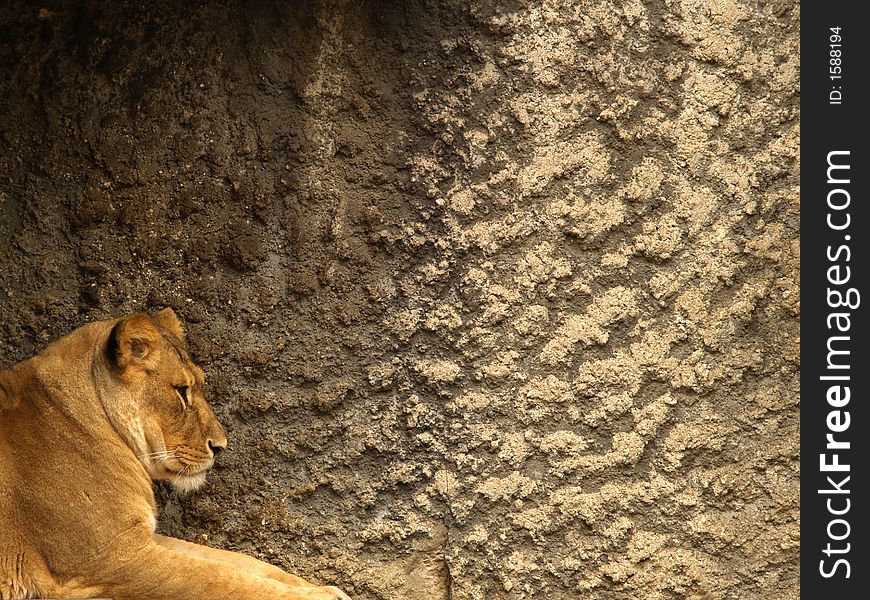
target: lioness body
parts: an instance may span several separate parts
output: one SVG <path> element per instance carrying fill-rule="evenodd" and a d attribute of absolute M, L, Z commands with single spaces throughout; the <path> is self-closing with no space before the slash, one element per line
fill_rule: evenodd
<path fill-rule="evenodd" d="M 201 485 L 217 451 L 227 443 L 222 430 L 202 393 L 202 374 L 183 350 L 181 325 L 168 309 L 150 318 L 144 314 L 86 325 L 56 342 L 39 355 L 0 372 L 0 600 L 109 597 L 118 600 L 279 600 L 347 598 L 339 589 L 316 586 L 255 559 L 155 535 L 156 506 L 150 479 L 169 479 L 183 491 Z"/>

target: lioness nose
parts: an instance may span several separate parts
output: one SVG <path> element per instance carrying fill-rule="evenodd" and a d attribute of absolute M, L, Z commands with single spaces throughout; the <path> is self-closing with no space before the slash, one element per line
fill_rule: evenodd
<path fill-rule="evenodd" d="M 224 450 L 226 446 L 226 442 L 216 442 L 212 440 L 208 440 L 208 446 L 211 450 L 214 457 L 215 457 Z"/>

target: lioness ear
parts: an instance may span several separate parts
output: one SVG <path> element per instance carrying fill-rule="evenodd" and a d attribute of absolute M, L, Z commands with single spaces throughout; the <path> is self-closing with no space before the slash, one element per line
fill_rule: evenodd
<path fill-rule="evenodd" d="M 185 332 L 182 324 L 173 309 L 168 307 L 153 315 L 152 319 L 154 323 L 173 334 L 178 340 L 184 342 L 185 336 Z"/>
<path fill-rule="evenodd" d="M 143 313 L 138 313 L 121 320 L 115 326 L 110 334 L 109 349 L 110 358 L 123 373 L 135 371 L 147 370 L 156 364 L 158 347 L 156 342 L 161 338 L 150 317 Z"/>

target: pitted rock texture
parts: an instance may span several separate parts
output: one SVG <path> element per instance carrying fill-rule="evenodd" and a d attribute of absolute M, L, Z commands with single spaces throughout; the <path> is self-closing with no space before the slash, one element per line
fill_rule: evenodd
<path fill-rule="evenodd" d="M 127 2 L 13 0 L 0 7 L 0 367 L 25 358 L 79 323 L 172 305 L 188 324 L 191 352 L 208 373 L 210 397 L 232 440 L 204 491 L 178 498 L 160 485 L 163 533 L 253 554 L 317 581 L 338 584 L 359 600 L 798 598 L 799 591 L 799 178 L 799 7 L 797 2 L 516 0 Z"/>

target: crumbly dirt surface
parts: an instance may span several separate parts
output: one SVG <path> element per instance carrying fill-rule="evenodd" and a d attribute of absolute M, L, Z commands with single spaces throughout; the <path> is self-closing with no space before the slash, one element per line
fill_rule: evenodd
<path fill-rule="evenodd" d="M 799 277 L 799 8 L 797 2 L 545 0 L 116 2 L 11 0 L 0 5 L 0 367 L 25 358 L 85 321 L 172 305 L 188 325 L 192 353 L 209 375 L 210 397 L 232 440 L 204 491 L 178 498 L 160 486 L 162 532 L 250 553 L 314 580 L 338 584 L 359 600 L 798 598 L 799 588 Z"/>

